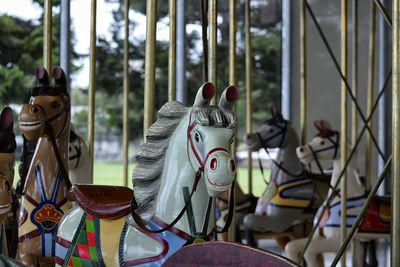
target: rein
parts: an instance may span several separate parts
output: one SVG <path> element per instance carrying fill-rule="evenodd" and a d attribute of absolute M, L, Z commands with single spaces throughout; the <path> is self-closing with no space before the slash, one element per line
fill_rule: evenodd
<path fill-rule="evenodd" d="M 79 144 L 78 146 L 73 146 L 76 150 L 77 154 L 71 157 L 69 157 L 69 161 L 76 159 L 77 159 L 77 163 L 76 161 L 74 168 L 73 166 L 73 169 L 76 169 L 78 166 L 80 162 L 81 156 L 82 155 L 81 150 L 82 147 L 80 138 L 78 137 L 77 137 Z"/>

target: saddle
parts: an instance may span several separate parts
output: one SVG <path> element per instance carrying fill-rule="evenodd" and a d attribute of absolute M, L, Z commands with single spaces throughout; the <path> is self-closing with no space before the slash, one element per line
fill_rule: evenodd
<path fill-rule="evenodd" d="M 131 209 L 131 201 L 133 194 L 133 190 L 127 187 L 119 186 L 92 185 L 82 184 L 77 184 L 72 186 L 69 195 L 69 200 L 74 201 L 87 213 L 95 216 L 101 219 L 117 219 L 129 214 Z"/>

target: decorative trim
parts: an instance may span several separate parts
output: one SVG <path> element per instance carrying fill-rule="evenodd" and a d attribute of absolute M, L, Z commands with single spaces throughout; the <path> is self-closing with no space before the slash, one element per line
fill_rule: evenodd
<path fill-rule="evenodd" d="M 96 251 L 97 251 L 98 262 L 100 266 L 105 266 L 104 260 L 102 256 L 101 247 L 100 227 L 100 223 L 98 218 L 94 216 L 92 216 L 95 230 Z"/>
<path fill-rule="evenodd" d="M 119 251 L 118 255 L 119 259 L 119 263 L 120 267 L 125 267 L 126 265 L 126 263 L 124 261 L 124 246 L 126 234 L 129 226 L 128 226 L 127 222 L 125 222 L 121 233 L 119 247 Z"/>
<path fill-rule="evenodd" d="M 187 240 L 192 237 L 191 236 L 185 232 L 184 232 L 179 229 L 175 227 L 173 227 L 168 230 L 169 231 L 173 233 L 181 238 L 185 240 Z M 163 221 L 159 218 L 155 216 L 152 219 L 152 221 L 159 225 L 162 228 L 164 228 L 168 226 L 168 224 Z"/>
<path fill-rule="evenodd" d="M 32 239 L 41 235 L 40 231 L 37 229 L 34 230 L 18 238 L 18 243 L 24 242 L 24 241 Z"/>
<path fill-rule="evenodd" d="M 83 227 L 86 223 L 86 213 L 84 213 L 78 226 L 74 236 L 72 240 L 68 250 L 65 256 L 63 267 L 67 267 L 69 261 L 74 250 L 75 249 L 77 240 L 81 231 Z"/>

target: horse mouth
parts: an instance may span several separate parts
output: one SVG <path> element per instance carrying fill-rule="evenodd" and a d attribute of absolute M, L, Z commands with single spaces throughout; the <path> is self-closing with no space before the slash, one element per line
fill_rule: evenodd
<path fill-rule="evenodd" d="M 11 209 L 11 203 L 8 204 L 0 205 L 0 214 L 4 214 L 8 213 Z"/>
<path fill-rule="evenodd" d="M 219 192 L 228 191 L 226 190 L 230 189 L 231 183 L 227 184 L 219 184 L 211 182 L 209 178 L 206 176 L 205 182 L 207 187 L 216 191 L 221 191 Z"/>
<path fill-rule="evenodd" d="M 20 122 L 20 129 L 24 131 L 34 130 L 40 128 L 43 123 L 42 121 L 36 121 L 32 122 Z"/>

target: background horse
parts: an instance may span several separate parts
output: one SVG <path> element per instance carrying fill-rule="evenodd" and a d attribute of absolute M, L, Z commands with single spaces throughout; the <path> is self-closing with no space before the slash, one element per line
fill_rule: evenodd
<path fill-rule="evenodd" d="M 13 206 L 13 197 L 12 186 L 14 178 L 14 173 L 15 155 L 16 145 L 15 136 L 13 130 L 13 113 L 10 107 L 5 107 L 2 111 L 0 117 L 0 254 L 8 255 L 8 249 L 7 244 L 11 242 L 10 238 L 7 243 L 5 232 L 4 222 L 8 214 L 11 210 Z M 14 221 L 12 225 L 16 225 Z"/>
<path fill-rule="evenodd" d="M 299 142 L 296 132 L 287 120 L 283 119 L 282 115 L 272 112 L 272 118 L 263 123 L 262 128 L 258 132 L 246 135 L 245 140 L 248 147 L 252 150 L 257 151 L 261 148 L 280 148 L 276 160 L 271 159 L 273 162 L 270 181 L 265 191 L 258 201 L 255 213 L 246 215 L 243 222 L 246 230 L 247 241 L 251 246 L 256 246 L 254 235 L 254 231 L 263 232 L 273 232 L 277 233 L 288 232 L 291 238 L 297 238 L 304 235 L 305 229 L 301 229 L 299 233 L 293 233 L 292 225 L 300 225 L 304 227 L 303 223 L 312 220 L 314 214 L 324 199 L 328 191 L 329 176 L 320 177 L 320 180 L 315 180 L 316 175 L 304 172 L 302 165 L 296 155 L 296 149 L 299 144 Z M 278 244 L 283 248 L 288 241 L 288 236 L 277 239 Z"/>
<path fill-rule="evenodd" d="M 71 203 L 67 200 L 70 184 L 68 177 L 68 150 L 70 115 L 70 101 L 67 91 L 65 75 L 61 68 L 54 68 L 53 73 L 55 81 L 55 86 L 50 86 L 47 71 L 41 67 L 36 70 L 36 74 L 39 84 L 32 89 L 30 104 L 23 106 L 19 119 L 21 131 L 27 140 L 38 140 L 36 149 L 32 158 L 23 188 L 19 216 L 19 230 L 18 259 L 26 265 L 35 266 L 39 263 L 54 265 L 54 258 L 55 248 L 55 239 L 59 222 L 64 212 L 71 207 Z"/>
<path fill-rule="evenodd" d="M 222 95 L 218 106 L 208 105 L 216 92 L 212 83 L 206 83 L 199 89 L 192 109 L 188 108 L 175 101 L 167 102 L 158 112 L 158 119 L 147 131 L 146 140 L 136 155 L 137 165 L 133 174 L 134 195 L 128 187 L 81 185 L 74 186 L 72 192 L 78 206 L 62 219 L 57 237 L 56 262 L 58 267 L 78 262 L 82 264 L 90 263 L 109 266 L 130 266 L 144 264 L 160 265 L 173 253 L 185 244 L 205 240 L 213 233 L 213 217 L 212 198 L 229 189 L 235 177 L 236 165 L 230 154 L 231 144 L 234 138 L 234 131 L 236 120 L 233 110 L 233 105 L 237 98 L 237 89 L 232 86 L 226 89 Z M 84 252 L 90 250 L 90 255 Z"/>
<path fill-rule="evenodd" d="M 337 183 L 341 171 L 339 142 L 340 136 L 339 132 L 332 130 L 328 122 L 324 121 L 316 121 L 315 123 L 318 133 L 311 142 L 306 145 L 297 148 L 297 155 L 304 164 L 308 164 L 315 160 L 333 160 L 333 170 L 331 182 L 332 187 Z M 319 266 L 316 255 L 325 252 L 336 252 L 339 248 L 341 216 L 341 210 L 340 191 L 335 196 L 324 213 L 324 217 L 319 226 L 321 231 L 316 231 L 308 248 L 304 256 L 308 266 Z M 365 189 L 360 180 L 355 164 L 356 159 L 353 158 L 346 170 L 347 196 L 347 228 L 351 227 L 360 211 L 360 210 L 366 199 Z M 382 206 L 382 210 L 391 210 L 385 207 L 385 203 L 375 201 L 368 212 L 370 220 L 364 221 L 361 226 L 362 232 L 368 232 L 371 236 L 375 233 L 382 232 L 390 232 L 390 218 L 380 216 L 379 212 L 375 212 L 371 209 L 378 209 L 377 207 Z M 307 238 L 303 238 L 289 242 L 285 249 L 288 257 L 297 261 L 299 256 L 305 245 Z M 332 194 L 331 188 L 328 195 Z"/>
<path fill-rule="evenodd" d="M 72 123 L 71 124 L 70 130 L 69 149 L 69 177 L 72 184 L 78 183 L 89 184 L 93 183 L 92 179 L 91 166 L 92 162 L 90 159 L 89 151 L 84 139 L 77 133 Z"/>

